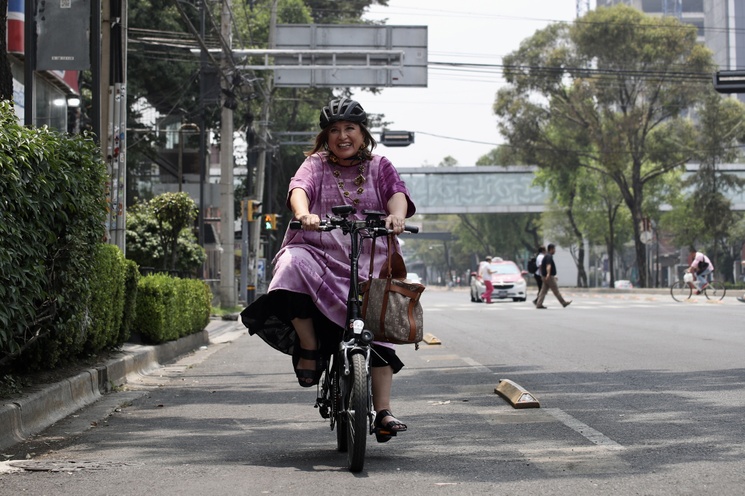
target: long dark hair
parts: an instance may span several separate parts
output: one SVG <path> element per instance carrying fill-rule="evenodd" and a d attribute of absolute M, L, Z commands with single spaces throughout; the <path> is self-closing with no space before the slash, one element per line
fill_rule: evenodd
<path fill-rule="evenodd" d="M 364 125 L 357 123 L 351 123 L 358 126 L 363 134 L 364 140 L 364 144 L 360 151 L 361 159 L 368 160 L 372 158 L 372 150 L 376 147 L 377 143 L 369 131 Z M 316 137 L 314 146 L 311 150 L 304 152 L 305 156 L 309 156 L 322 151 L 328 151 L 328 137 L 331 125 L 320 131 Z"/>

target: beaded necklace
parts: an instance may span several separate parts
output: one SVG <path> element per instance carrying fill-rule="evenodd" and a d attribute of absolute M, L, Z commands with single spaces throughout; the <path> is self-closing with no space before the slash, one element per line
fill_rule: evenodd
<path fill-rule="evenodd" d="M 357 187 L 356 191 L 358 198 L 351 199 L 351 193 L 345 187 L 345 183 L 343 179 L 341 179 L 341 172 L 337 167 L 339 166 L 334 162 L 334 169 L 332 173 L 337 180 L 337 184 L 342 192 L 344 197 L 352 200 L 353 204 L 357 205 L 360 201 L 359 197 L 364 192 L 364 188 L 362 186 L 366 180 L 364 174 L 366 170 L 364 163 L 360 163 L 358 166 L 359 175 L 353 180 L 353 184 Z"/>
<path fill-rule="evenodd" d="M 342 174 L 339 168 L 339 158 L 327 149 L 328 157 L 329 162 L 333 165 L 334 169 L 332 173 L 337 180 L 337 184 L 345 198 L 350 199 L 355 206 L 360 203 L 359 195 L 360 197 L 364 191 L 363 185 L 366 181 L 364 174 L 366 170 L 365 161 L 371 159 L 372 155 L 367 149 L 360 148 L 355 156 L 349 159 L 358 161 L 357 166 L 359 175 L 353 179 L 353 184 L 357 187 L 356 191 L 358 198 L 351 199 L 351 193 L 345 187 L 344 180 L 340 178 Z M 350 168 L 356 164 L 350 164 Z"/>

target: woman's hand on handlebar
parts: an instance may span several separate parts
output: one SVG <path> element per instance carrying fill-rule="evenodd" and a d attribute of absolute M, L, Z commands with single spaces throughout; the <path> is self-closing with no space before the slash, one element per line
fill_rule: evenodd
<path fill-rule="evenodd" d="M 405 218 L 392 214 L 385 218 L 385 224 L 387 229 L 391 230 L 395 234 L 400 234 L 404 231 L 405 225 Z"/>
<path fill-rule="evenodd" d="M 314 231 L 319 230 L 321 220 L 319 216 L 315 214 L 305 214 L 298 217 L 297 219 L 300 223 L 303 230 L 309 230 Z"/>

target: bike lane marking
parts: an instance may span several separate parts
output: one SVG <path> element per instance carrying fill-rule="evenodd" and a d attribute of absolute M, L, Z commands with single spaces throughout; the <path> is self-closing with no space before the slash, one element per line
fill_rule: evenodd
<path fill-rule="evenodd" d="M 563 424 L 581 435 L 597 446 L 613 451 L 625 450 L 625 447 L 596 430 L 578 420 L 562 410 L 557 408 L 544 408 L 543 410 L 550 415 Z"/>

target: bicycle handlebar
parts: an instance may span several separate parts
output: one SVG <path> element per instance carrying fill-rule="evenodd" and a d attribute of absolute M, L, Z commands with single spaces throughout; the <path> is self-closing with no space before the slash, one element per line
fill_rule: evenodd
<path fill-rule="evenodd" d="M 330 231 L 334 229 L 343 227 L 340 223 L 332 222 L 328 220 L 321 220 L 319 228 L 320 231 Z M 364 227 L 371 230 L 379 235 L 384 235 L 391 234 L 394 232 L 384 227 L 366 226 Z M 300 230 L 302 227 L 301 221 L 294 220 L 289 222 L 289 228 L 292 230 Z M 404 231 L 414 234 L 419 233 L 419 228 L 415 226 L 404 225 Z M 356 221 L 347 221 L 351 223 Z M 362 223 L 366 221 L 358 221 Z"/>

